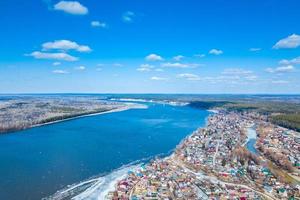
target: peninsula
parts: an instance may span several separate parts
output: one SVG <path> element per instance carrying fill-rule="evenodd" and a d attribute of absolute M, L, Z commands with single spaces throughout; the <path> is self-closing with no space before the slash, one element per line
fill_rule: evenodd
<path fill-rule="evenodd" d="M 0 133 L 5 133 L 29 128 L 31 127 L 43 125 L 80 117 L 88 115 L 101 114 L 111 112 L 121 111 L 133 108 L 144 108 L 144 105 L 133 103 L 122 103 L 103 100 L 96 97 L 91 97 L 57 96 L 23 96 L 19 97 L 8 98 L 0 101 Z"/>

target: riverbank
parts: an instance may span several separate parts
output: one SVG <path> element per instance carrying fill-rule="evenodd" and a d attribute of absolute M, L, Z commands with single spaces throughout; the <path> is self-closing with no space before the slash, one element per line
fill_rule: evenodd
<path fill-rule="evenodd" d="M 66 117 L 65 119 L 50 121 L 52 122 L 47 122 L 34 125 L 28 128 L 40 127 L 41 126 L 49 125 L 66 121 L 74 120 L 75 119 L 82 118 L 86 117 L 99 115 L 112 113 L 116 112 L 120 112 L 132 109 L 145 109 L 149 108 L 145 105 L 141 104 L 128 103 L 124 103 L 128 105 L 119 108 L 111 109 L 113 110 L 95 112 L 87 113 L 78 114 L 78 116 L 74 116 Z"/>
<path fill-rule="evenodd" d="M 257 138 L 256 127 L 257 126 L 253 125 L 249 127 L 247 127 L 247 139 L 244 146 L 246 146 L 247 150 L 254 154 L 258 155 L 258 152 L 256 148 L 256 142 Z"/>
<path fill-rule="evenodd" d="M 49 125 L 53 124 L 72 120 L 85 117 L 94 116 L 98 115 L 125 111 L 131 109 L 147 109 L 147 106 L 143 104 L 129 103 L 124 103 L 124 105 L 120 105 L 119 107 L 109 109 L 89 111 L 88 112 L 76 113 L 73 114 L 60 116 L 52 117 L 44 119 L 40 122 L 36 122 L 36 123 L 31 125 L 13 128 L 10 128 L 6 130 L 1 130 L 0 134 L 6 134 L 28 129 L 43 126 Z"/>

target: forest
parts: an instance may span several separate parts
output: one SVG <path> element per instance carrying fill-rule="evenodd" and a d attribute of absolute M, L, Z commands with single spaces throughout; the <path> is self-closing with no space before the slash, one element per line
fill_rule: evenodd
<path fill-rule="evenodd" d="M 231 99 L 227 101 L 225 100 L 209 100 L 191 101 L 189 105 L 196 108 L 203 109 L 224 109 L 230 111 L 245 112 L 252 111 L 257 112 L 263 115 L 266 115 L 268 119 L 273 123 L 278 125 L 284 127 L 298 131 L 300 131 L 300 102 L 284 101 L 277 101 L 257 100 L 251 99 L 253 100 L 235 100 Z"/>

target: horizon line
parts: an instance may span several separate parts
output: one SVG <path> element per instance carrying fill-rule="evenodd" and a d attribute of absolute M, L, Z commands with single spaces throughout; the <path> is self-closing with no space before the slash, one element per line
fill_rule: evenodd
<path fill-rule="evenodd" d="M 27 93 L 16 93 L 12 92 L 14 93 L 0 93 L 0 95 L 4 96 L 7 95 L 127 95 L 125 94 L 130 95 L 287 95 L 300 96 L 300 93 L 120 93 L 102 92 L 104 93 L 98 92 L 100 93 L 94 92 L 53 92 L 45 93 L 41 92 Z"/>

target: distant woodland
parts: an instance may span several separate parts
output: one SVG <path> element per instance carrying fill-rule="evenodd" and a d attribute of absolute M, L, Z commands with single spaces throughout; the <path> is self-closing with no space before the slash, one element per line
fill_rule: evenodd
<path fill-rule="evenodd" d="M 298 131 L 300 131 L 300 104 L 291 102 L 273 101 L 254 101 L 256 100 L 248 101 L 243 101 L 191 101 L 190 106 L 202 109 L 225 109 L 231 111 L 244 112 L 251 111 L 255 111 L 259 113 L 267 116 L 270 121 L 277 125 Z"/>

